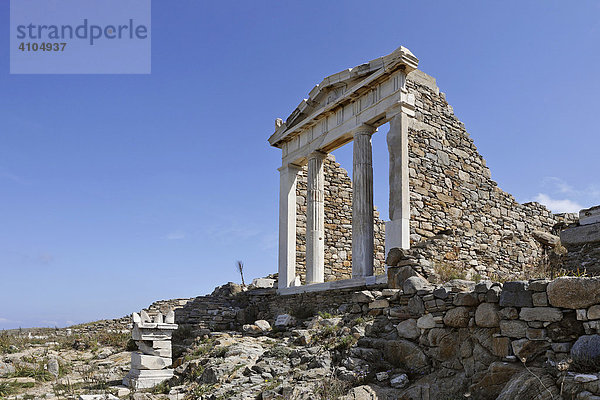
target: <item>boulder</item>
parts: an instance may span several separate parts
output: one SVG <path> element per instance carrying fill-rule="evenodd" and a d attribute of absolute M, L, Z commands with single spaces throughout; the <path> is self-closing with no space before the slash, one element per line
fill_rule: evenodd
<path fill-rule="evenodd" d="M 500 295 L 499 302 L 501 307 L 533 307 L 532 292 L 528 290 L 518 290 L 516 287 L 510 286 L 508 287 L 513 290 L 508 290 L 504 287 Z M 519 282 L 506 282 L 505 286 L 511 283 L 521 283 Z"/>
<path fill-rule="evenodd" d="M 407 307 L 408 312 L 413 315 L 416 316 L 422 315 L 424 313 L 425 309 L 424 303 L 421 297 L 417 296 L 413 296 L 409 301 Z"/>
<path fill-rule="evenodd" d="M 398 340 L 385 341 L 383 352 L 385 360 L 394 365 L 405 368 L 412 372 L 424 372 L 428 369 L 429 361 L 427 357 L 419 346 L 408 340 L 402 339 Z"/>
<path fill-rule="evenodd" d="M 375 298 L 371 292 L 367 290 L 362 291 L 353 293 L 352 297 L 352 301 L 356 303 L 368 303 L 372 302 Z"/>
<path fill-rule="evenodd" d="M 262 332 L 262 330 L 257 326 L 253 324 L 244 324 L 242 328 L 242 331 L 250 334 L 257 334 Z"/>
<path fill-rule="evenodd" d="M 494 303 L 481 303 L 477 308 L 475 314 L 475 322 L 477 326 L 484 327 L 495 327 L 499 326 L 500 318 L 498 313 L 499 309 L 498 305 Z"/>
<path fill-rule="evenodd" d="M 455 292 L 471 292 L 475 290 L 476 283 L 474 281 L 470 281 L 461 279 L 452 279 L 444 284 L 444 286 L 450 289 Z"/>
<path fill-rule="evenodd" d="M 264 289 L 273 288 L 276 281 L 275 279 L 263 278 L 255 278 L 252 282 L 250 286 L 252 288 L 260 289 Z"/>
<path fill-rule="evenodd" d="M 586 308 L 597 303 L 600 296 L 600 277 L 589 278 L 567 277 L 560 277 L 549 283 L 547 289 L 548 300 L 551 305 L 555 307 L 574 309 Z"/>
<path fill-rule="evenodd" d="M 368 385 L 363 385 L 361 386 L 355 387 L 350 390 L 346 396 L 340 397 L 340 400 L 379 400 L 380 398 L 377 393 L 378 392 Z"/>
<path fill-rule="evenodd" d="M 487 370 L 482 375 L 478 375 L 469 389 L 473 398 L 483 400 L 495 400 L 507 382 L 516 374 L 520 373 L 524 368 L 519 364 L 496 361 L 490 364 Z"/>
<path fill-rule="evenodd" d="M 411 318 L 401 322 L 396 326 L 397 331 L 399 336 L 403 338 L 410 339 L 417 339 L 420 335 L 420 329 L 418 328 L 416 320 Z"/>
<path fill-rule="evenodd" d="M 547 232 L 539 231 L 540 230 L 536 230 L 532 232 L 532 236 L 535 237 L 533 238 L 543 245 L 552 247 L 560 243 L 560 238 Z"/>
<path fill-rule="evenodd" d="M 547 286 L 550 281 L 549 279 L 539 279 L 533 281 L 529 283 L 529 289 L 535 292 L 545 292 L 547 288 Z"/>
<path fill-rule="evenodd" d="M 419 290 L 423 290 L 431 287 L 430 283 L 426 279 L 419 275 L 420 276 L 412 276 L 405 280 L 403 284 L 403 288 L 404 294 L 409 295 L 416 294 Z"/>
<path fill-rule="evenodd" d="M 0 377 L 5 377 L 15 372 L 15 369 L 13 365 L 2 361 L 0 361 Z"/>
<path fill-rule="evenodd" d="M 392 248 L 388 253 L 385 261 L 387 266 L 395 266 L 410 253 L 410 250 L 408 250 L 397 248 Z"/>
<path fill-rule="evenodd" d="M 524 362 L 532 360 L 536 357 L 545 352 L 550 346 L 550 342 L 535 340 L 522 339 L 518 340 L 515 340 L 511 343 L 513 352 L 520 360 Z"/>
<path fill-rule="evenodd" d="M 528 371 L 524 371 L 514 376 L 510 380 L 504 387 L 496 400 L 552 400 L 561 398 L 560 392 L 556 386 L 553 378 L 541 368 L 532 368 Z"/>
<path fill-rule="evenodd" d="M 596 372 L 600 367 L 600 335 L 584 335 L 578 338 L 572 347 L 570 353 L 574 364 L 583 370 Z"/>
<path fill-rule="evenodd" d="M 439 361 L 448 361 L 460 357 L 461 341 L 459 336 L 455 331 L 447 329 L 436 328 L 429 331 L 428 338 L 431 347 L 428 352 L 429 356 Z"/>
<path fill-rule="evenodd" d="M 497 303 L 499 302 L 500 294 L 503 290 L 498 286 L 493 286 L 486 292 L 485 297 L 485 301 L 491 303 Z"/>
<path fill-rule="evenodd" d="M 258 320 L 253 324 L 255 325 L 263 332 L 267 332 L 271 330 L 272 329 L 270 324 L 268 321 L 264 320 Z"/>
<path fill-rule="evenodd" d="M 475 288 L 475 292 L 478 293 L 484 294 L 492 287 L 493 283 L 493 282 L 488 280 L 484 280 L 477 283 L 476 282 Z"/>
<path fill-rule="evenodd" d="M 60 369 L 58 360 L 55 358 L 50 358 L 48 361 L 47 365 L 47 369 L 49 373 L 56 377 L 60 376 L 59 375 L 59 369 Z"/>
<path fill-rule="evenodd" d="M 578 383 L 586 383 L 593 382 L 598 380 L 598 376 L 595 374 L 578 374 L 574 376 L 574 381 Z"/>
<path fill-rule="evenodd" d="M 397 289 L 403 288 L 403 285 L 406 280 L 407 279 L 412 276 L 419 276 L 419 273 L 415 272 L 413 268 L 409 266 L 404 266 L 400 267 L 388 267 L 387 273 L 388 277 L 388 286 L 391 288 L 399 288 Z"/>
<path fill-rule="evenodd" d="M 444 314 L 443 320 L 444 324 L 450 327 L 457 327 L 455 328 L 463 327 L 467 327 L 469 322 L 470 317 L 469 312 L 469 308 L 465 307 L 457 307 L 452 309 L 451 309 Z"/>
<path fill-rule="evenodd" d="M 379 382 L 387 381 L 389 378 L 389 374 L 387 371 L 383 371 L 383 372 L 376 373 L 376 380 Z"/>
<path fill-rule="evenodd" d="M 396 389 L 405 387 L 409 382 L 409 377 L 405 374 L 401 374 L 391 378 L 390 383 L 391 386 Z"/>
<path fill-rule="evenodd" d="M 552 322 L 556 322 L 562 320 L 563 315 L 560 309 L 549 307 L 539 307 L 527 308 L 523 307 L 519 315 L 521 319 L 525 321 L 535 321 Z"/>
<path fill-rule="evenodd" d="M 516 320 L 501 320 L 499 323 L 500 330 L 502 335 L 507 337 L 516 338 L 522 338 L 526 336 L 527 328 L 528 327 L 527 323 L 522 321 Z"/>
<path fill-rule="evenodd" d="M 417 327 L 421 329 L 430 329 L 435 327 L 435 322 L 432 314 L 426 314 L 418 319 L 416 323 L 417 323 Z"/>
<path fill-rule="evenodd" d="M 368 307 L 370 308 L 368 309 L 384 309 L 389 307 L 389 301 L 386 299 L 378 299 L 369 303 Z"/>
<path fill-rule="evenodd" d="M 453 304 L 457 306 L 477 306 L 479 303 L 478 297 L 476 293 L 472 292 L 472 293 L 468 292 L 464 292 L 462 293 L 457 293 L 455 297 L 454 296 Z"/>

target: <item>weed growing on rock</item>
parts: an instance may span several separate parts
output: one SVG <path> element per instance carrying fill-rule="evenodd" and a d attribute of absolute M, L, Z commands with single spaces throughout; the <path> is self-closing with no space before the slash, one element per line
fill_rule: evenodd
<path fill-rule="evenodd" d="M 316 398 L 322 400 L 335 400 L 345 395 L 350 388 L 350 384 L 335 377 L 326 377 L 320 382 L 315 391 Z"/>
<path fill-rule="evenodd" d="M 292 351 L 289 347 L 278 345 L 279 346 L 275 346 L 267 352 L 268 355 L 275 358 L 281 359 L 285 359 L 289 356 Z"/>
<path fill-rule="evenodd" d="M 349 349 L 356 344 L 358 340 L 352 335 L 348 335 L 340 338 L 337 342 L 334 348 L 334 349 L 339 350 L 347 350 Z"/>
<path fill-rule="evenodd" d="M 334 315 L 328 312 L 323 312 L 321 311 L 317 313 L 321 318 L 325 319 L 334 318 Z"/>
<path fill-rule="evenodd" d="M 446 282 L 455 279 L 466 279 L 466 273 L 463 268 L 453 263 L 447 261 L 443 261 L 434 264 L 434 271 L 439 277 L 442 282 Z"/>
<path fill-rule="evenodd" d="M 33 378 L 37 381 L 44 382 L 54 379 L 54 376 L 44 368 L 44 364 L 41 362 L 29 363 L 24 364 L 19 364 L 15 365 L 15 372 L 9 377 L 28 377 Z"/>
<path fill-rule="evenodd" d="M 7 382 L 0 382 L 0 398 L 3 398 L 13 394 L 15 391 L 15 389 L 11 383 Z"/>
<path fill-rule="evenodd" d="M 170 391 L 170 387 L 167 381 L 162 382 L 156 385 L 152 388 L 149 390 L 154 394 L 168 394 Z"/>

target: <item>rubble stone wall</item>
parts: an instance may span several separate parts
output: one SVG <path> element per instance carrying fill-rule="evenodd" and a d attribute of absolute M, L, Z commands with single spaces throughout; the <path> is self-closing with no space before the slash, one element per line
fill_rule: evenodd
<path fill-rule="evenodd" d="M 409 127 L 409 167 L 411 198 L 411 246 L 441 232 L 449 233 L 443 240 L 436 241 L 436 249 L 431 260 L 436 268 L 457 267 L 467 273 L 469 277 L 479 275 L 484 278 L 515 278 L 537 265 L 542 257 L 543 249 L 532 237 L 532 231 L 537 230 L 549 232 L 556 222 L 552 213 L 539 203 L 520 204 L 509 194 L 500 189 L 491 178 L 491 173 L 462 123 L 456 117 L 444 94 L 440 92 L 434 79 L 419 70 L 408 75 L 407 88 L 415 97 L 416 116 Z"/>
<path fill-rule="evenodd" d="M 352 183 L 346 170 L 337 163 L 334 156 L 330 154 L 324 161 L 325 223 L 325 282 L 351 278 L 352 242 Z M 307 187 L 307 169 L 305 165 L 299 173 L 297 184 L 297 217 L 296 274 L 301 277 L 301 281 L 305 284 L 306 264 L 306 237 Z M 375 210 L 374 217 L 374 232 L 375 236 L 374 263 L 376 275 L 384 274 L 385 247 L 384 242 L 385 238 L 384 223 L 379 217 L 379 213 Z"/>
<path fill-rule="evenodd" d="M 524 364 L 543 378 L 545 373 L 541 368 L 544 364 L 558 366 L 562 363 L 579 363 L 577 368 L 597 370 L 596 365 L 585 365 L 592 360 L 587 353 L 590 346 L 600 345 L 600 279 L 565 277 L 550 280 L 513 281 L 502 284 L 489 281 L 473 282 L 456 279 L 443 285 L 432 285 L 420 277 L 414 277 L 405 282 L 402 289 L 369 288 L 360 291 L 343 290 L 282 296 L 269 296 L 266 292 L 255 296 L 250 292 L 243 294 L 249 301 L 244 310 L 248 317 L 266 319 L 273 323 L 276 316 L 282 313 L 297 314 L 304 308 L 308 314 L 316 315 L 320 311 L 332 313 L 334 322 L 329 321 L 327 326 L 338 323 L 342 326 L 351 326 L 358 321 L 368 321 L 364 331 L 355 348 L 350 349 L 350 356 L 372 365 L 374 360 L 380 360 L 414 373 L 425 374 L 435 372 L 440 378 L 427 387 L 432 397 L 452 389 L 444 386 L 444 382 L 469 390 L 474 399 L 496 399 L 506 382 L 521 373 L 528 374 Z M 565 377 L 564 390 L 600 392 L 598 385 L 575 385 L 575 374 Z M 450 382 L 444 379 L 452 375 Z"/>

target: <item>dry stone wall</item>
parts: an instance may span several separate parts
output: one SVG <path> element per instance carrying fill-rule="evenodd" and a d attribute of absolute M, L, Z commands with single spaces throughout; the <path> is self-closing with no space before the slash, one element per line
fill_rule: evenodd
<path fill-rule="evenodd" d="M 325 221 L 325 281 L 331 281 L 351 278 L 352 272 L 351 266 L 352 256 L 352 183 L 346 170 L 342 168 L 333 155 L 328 155 L 324 162 Z M 305 166 L 299 173 L 297 184 L 297 229 L 296 274 L 301 277 L 301 282 L 305 284 L 306 264 L 306 237 L 307 187 L 307 167 Z M 374 222 L 375 244 L 374 257 L 375 275 L 384 274 L 385 244 L 384 222 L 379 219 L 379 213 L 374 211 Z"/>
<path fill-rule="evenodd" d="M 533 230 L 550 231 L 556 221 L 551 212 L 538 203 L 520 204 L 509 194 L 501 190 L 491 178 L 490 171 L 462 123 L 455 116 L 443 93 L 439 92 L 434 79 L 418 70 L 408 75 L 407 88 L 415 97 L 416 115 L 409 128 L 409 167 L 411 198 L 411 246 L 443 232 L 448 236 L 435 242 L 436 250 L 432 261 L 436 268 L 456 267 L 466 272 L 468 276 L 495 277 L 515 277 L 538 264 L 542 255 L 542 247 L 532 236 Z"/>
<path fill-rule="evenodd" d="M 360 337 L 356 345 L 348 350 L 351 363 L 338 368 L 340 375 L 357 365 L 377 372 L 379 368 L 400 368 L 415 376 L 424 376 L 423 380 L 412 385 L 401 397 L 411 399 L 442 398 L 450 392 L 470 393 L 472 398 L 481 399 L 511 398 L 513 386 L 525 385 L 532 373 L 543 380 L 556 398 L 560 387 L 569 399 L 583 391 L 600 394 L 599 376 L 574 373 L 562 374 L 559 379 L 548 373 L 551 368 L 555 370 L 596 371 L 600 355 L 597 351 L 600 341 L 600 278 L 561 277 L 553 281 L 545 280 L 515 281 L 501 283 L 454 280 L 441 285 L 434 285 L 416 275 L 402 282 L 401 288 L 364 288 L 360 291 L 340 290 L 284 296 L 254 295 L 250 292 L 244 294 L 247 303 L 241 313 L 274 322 L 276 316 L 284 313 L 308 318 L 298 314 L 304 308 L 308 313 L 329 312 L 334 315 L 323 326 L 349 326 L 367 321 L 364 329 L 353 329 Z M 309 332 L 302 330 L 303 340 L 310 341 Z M 528 388 L 536 395 L 537 386 Z"/>

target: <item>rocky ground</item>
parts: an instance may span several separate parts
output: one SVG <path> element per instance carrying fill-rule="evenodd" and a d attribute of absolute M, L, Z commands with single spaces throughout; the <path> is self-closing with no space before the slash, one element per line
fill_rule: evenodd
<path fill-rule="evenodd" d="M 368 375 L 369 368 L 365 361 L 348 357 L 342 362 L 342 358 L 364 333 L 367 321 L 359 320 L 345 327 L 341 318 L 325 315 L 316 317 L 297 327 L 274 329 L 265 320 L 245 326 L 243 332 L 209 332 L 184 326 L 176 333 L 174 350 L 179 357 L 175 361 L 175 376 L 172 380 L 147 391 L 132 391 L 120 384 L 130 367 L 129 333 L 107 332 L 101 335 L 68 335 L 66 330 L 46 330 L 35 335 L 14 333 L 2 335 L 0 362 L 0 399 L 77 398 L 83 394 L 110 394 L 122 398 L 147 399 L 159 398 L 180 399 L 334 399 L 345 395 L 355 384 Z M 379 380 L 401 387 L 409 380 L 403 371 L 391 369 L 377 376 Z"/>
<path fill-rule="evenodd" d="M 73 334 L 72 330 L 60 329 L 39 329 L 23 332 L 0 332 L 0 398 L 21 398 L 25 399 L 44 398 L 76 398 L 79 394 L 96 393 L 111 393 L 123 395 L 129 394 L 129 390 L 118 387 L 124 375 L 129 370 L 130 353 L 127 349 L 130 333 L 107 331 L 96 334 Z"/>
<path fill-rule="evenodd" d="M 83 327 L 0 333 L 0 399 L 74 399 L 93 394 L 140 400 L 163 399 L 177 400 L 194 399 L 206 400 L 229 399 L 355 399 L 385 400 L 400 399 L 463 399 L 538 400 L 561 399 L 600 400 L 594 393 L 600 392 L 598 365 L 591 363 L 587 371 L 573 369 L 568 358 L 559 363 L 543 361 L 526 364 L 513 355 L 500 360 L 491 357 L 487 348 L 493 345 L 493 337 L 474 325 L 454 330 L 454 338 L 441 329 L 420 329 L 411 318 L 395 325 L 378 313 L 361 317 L 349 313 L 336 315 L 322 312 L 316 315 L 283 318 L 277 327 L 262 319 L 246 325 L 238 331 L 216 331 L 192 325 L 180 326 L 173 336 L 173 355 L 175 376 L 169 381 L 147 390 L 131 390 L 121 384 L 130 367 L 130 351 L 135 350 L 129 331 L 118 328 L 124 324 L 93 323 Z M 370 304 L 385 301 L 385 292 L 374 290 L 355 293 L 357 297 L 368 297 Z M 416 343 L 401 338 L 405 337 L 436 344 L 435 353 L 425 355 Z M 591 342 L 582 350 L 587 354 L 600 348 L 596 335 L 589 335 Z M 428 357 L 447 361 L 432 364 Z"/>

